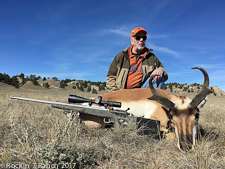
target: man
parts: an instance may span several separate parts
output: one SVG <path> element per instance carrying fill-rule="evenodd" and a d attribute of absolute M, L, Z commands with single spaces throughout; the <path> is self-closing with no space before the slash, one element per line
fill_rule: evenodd
<path fill-rule="evenodd" d="M 163 83 L 169 78 L 162 64 L 155 55 L 151 53 L 152 49 L 149 49 L 145 47 L 147 36 L 146 37 L 147 31 L 141 27 L 137 27 L 131 31 L 131 46 L 123 50 L 123 51 L 116 55 L 109 69 L 106 80 L 106 85 L 110 92 L 123 89 L 144 88 L 148 87 L 150 76 L 159 75 L 160 76 L 155 76 L 153 82 L 153 86 L 163 89 Z"/>

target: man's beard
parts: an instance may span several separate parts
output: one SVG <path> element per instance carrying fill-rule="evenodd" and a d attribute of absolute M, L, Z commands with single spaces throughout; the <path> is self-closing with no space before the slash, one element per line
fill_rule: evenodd
<path fill-rule="evenodd" d="M 133 46 L 138 50 L 142 50 L 146 47 L 144 46 L 140 47 L 138 46 Z"/>
<path fill-rule="evenodd" d="M 138 50 L 142 50 L 146 47 L 144 46 L 142 47 L 137 47 Z"/>

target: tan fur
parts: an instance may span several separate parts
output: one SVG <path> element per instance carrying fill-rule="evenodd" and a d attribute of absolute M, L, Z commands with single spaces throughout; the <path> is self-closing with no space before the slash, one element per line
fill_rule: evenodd
<path fill-rule="evenodd" d="M 80 113 L 79 117 L 80 117 L 81 120 L 82 118 L 82 122 L 87 126 L 91 128 L 99 129 L 100 128 L 104 128 L 106 126 L 103 120 L 104 118 L 92 115 L 88 115 L 83 113 Z"/>

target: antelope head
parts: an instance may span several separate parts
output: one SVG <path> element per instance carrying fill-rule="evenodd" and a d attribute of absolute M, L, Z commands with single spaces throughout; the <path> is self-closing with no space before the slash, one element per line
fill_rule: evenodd
<path fill-rule="evenodd" d="M 199 116 L 199 109 L 203 107 L 206 101 L 209 94 L 213 92 L 213 89 L 209 89 L 209 78 L 207 72 L 203 69 L 199 67 L 195 67 L 191 69 L 198 69 L 203 73 L 204 77 L 204 82 L 203 86 L 201 90 L 192 100 L 183 96 L 178 98 L 176 101 L 171 101 L 156 91 L 152 85 L 152 81 L 153 77 L 150 78 L 149 85 L 150 89 L 153 95 L 153 96 L 147 99 L 152 100 L 154 100 L 166 107 L 169 111 L 168 116 L 170 120 L 170 127 L 171 127 L 175 129 L 175 133 L 178 140 L 177 146 L 181 152 L 185 152 L 194 148 L 197 132 L 197 127 Z"/>

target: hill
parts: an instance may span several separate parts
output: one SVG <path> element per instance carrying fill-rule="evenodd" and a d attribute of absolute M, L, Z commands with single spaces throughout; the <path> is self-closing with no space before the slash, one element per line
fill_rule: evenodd
<path fill-rule="evenodd" d="M 100 89 L 100 86 L 96 85 L 92 85 L 91 83 L 88 83 L 84 85 L 84 82 L 80 80 L 78 81 L 71 81 L 67 83 L 66 84 L 64 88 L 60 88 L 60 83 L 62 82 L 53 79 L 43 80 L 39 79 L 38 81 L 37 79 L 38 85 L 34 85 L 31 81 L 28 81 L 23 85 L 20 83 L 20 89 L 25 90 L 52 90 L 57 90 L 66 91 L 77 92 L 82 92 L 93 93 L 93 89 L 94 90 L 98 93 L 104 93 L 109 92 L 106 87 L 104 87 Z M 174 83 L 173 84 L 169 83 L 171 84 L 164 84 L 164 90 L 165 90 L 170 93 L 178 96 L 182 95 L 189 96 L 193 96 L 195 95 L 201 90 L 202 86 L 198 84 L 187 85 L 183 85 Z M 221 97 L 225 96 L 225 92 L 215 85 L 213 88 L 214 90 L 213 96 L 220 97 Z M 2 82 L 0 82 L 0 87 L 3 88 L 7 88 L 11 90 L 15 88 L 11 85 L 9 85 Z M 44 85 L 46 82 L 49 86 L 47 89 Z M 18 79 L 18 81 L 21 82 L 21 79 Z"/>

